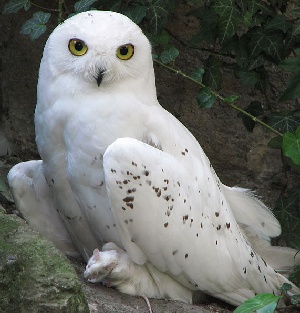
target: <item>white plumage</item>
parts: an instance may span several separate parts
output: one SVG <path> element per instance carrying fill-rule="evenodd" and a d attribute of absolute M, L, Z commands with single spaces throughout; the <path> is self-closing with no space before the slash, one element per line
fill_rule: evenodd
<path fill-rule="evenodd" d="M 8 177 L 19 209 L 24 212 L 29 202 L 33 210 L 24 217 L 42 232 L 45 221 L 39 210 L 40 205 L 56 216 L 52 221 L 67 241 L 66 228 L 73 242 L 84 258 L 89 259 L 94 249 L 108 242 L 112 242 L 125 249 L 131 259 L 138 265 L 155 266 L 162 273 L 156 284 L 160 290 L 157 297 L 164 295 L 177 300 L 178 288 L 198 289 L 236 305 L 258 293 L 267 292 L 278 294 L 278 289 L 287 279 L 273 270 L 272 266 L 280 266 L 288 270 L 295 265 L 295 251 L 287 248 L 271 247 L 269 240 L 282 232 L 279 223 L 268 209 L 246 189 L 230 188 L 221 183 L 196 139 L 178 120 L 160 106 L 157 100 L 150 44 L 137 25 L 121 14 L 110 12 L 91 11 L 76 15 L 57 27 L 47 41 L 40 67 L 37 95 L 38 99 L 35 115 L 36 139 L 42 162 L 31 163 L 30 172 L 26 163 L 20 164 L 12 169 Z M 58 238 L 50 238 L 63 248 Z M 63 224 L 59 222 L 54 207 L 58 212 Z M 37 187 L 36 181 L 48 181 Z M 37 200 L 39 194 L 43 194 L 43 202 Z M 292 292 L 298 293 L 299 289 L 294 285 Z M 139 290 L 139 294 L 147 294 L 147 290 Z M 31 189 L 26 181 L 30 175 Z M 184 295 L 181 300 L 189 302 Z"/>

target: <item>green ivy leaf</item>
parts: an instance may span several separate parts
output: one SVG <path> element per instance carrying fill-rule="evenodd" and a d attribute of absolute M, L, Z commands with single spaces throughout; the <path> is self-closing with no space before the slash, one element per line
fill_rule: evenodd
<path fill-rule="evenodd" d="M 284 46 L 285 55 L 283 56 L 287 57 L 293 51 L 294 53 L 295 49 L 296 51 L 295 46 L 296 48 L 300 40 L 300 34 L 295 36 L 293 35 L 291 30 L 290 29 L 286 35 Z"/>
<path fill-rule="evenodd" d="M 154 46 L 161 46 L 165 48 L 165 49 L 170 47 L 169 42 L 170 37 L 168 33 L 164 30 L 163 31 L 156 35 L 152 34 L 147 34 L 148 37 L 153 47 Z"/>
<path fill-rule="evenodd" d="M 249 61 L 249 51 L 248 45 L 247 43 L 248 39 L 244 37 L 241 37 L 238 42 L 238 45 L 234 51 L 235 53 L 236 61 L 239 66 L 241 69 L 245 69 L 248 67 Z"/>
<path fill-rule="evenodd" d="M 291 22 L 287 20 L 285 16 L 281 15 L 276 15 L 276 16 L 267 23 L 266 22 L 265 28 L 266 30 L 270 30 L 275 29 L 280 30 L 285 33 L 292 27 L 292 26 Z"/>
<path fill-rule="evenodd" d="M 263 93 L 265 93 L 267 84 L 267 74 L 265 74 L 264 68 L 260 67 L 259 69 L 258 80 L 255 85 L 255 88 L 259 90 Z M 257 68 L 256 71 L 258 70 Z"/>
<path fill-rule="evenodd" d="M 300 97 L 300 71 L 299 71 L 289 80 L 288 85 L 288 86 L 279 99 L 280 101 L 284 101 L 297 98 Z"/>
<path fill-rule="evenodd" d="M 162 29 L 166 21 L 168 16 L 175 5 L 177 1 L 165 0 L 150 0 L 152 1 L 147 1 L 148 5 L 147 15 L 150 20 L 154 33 L 159 33 Z"/>
<path fill-rule="evenodd" d="M 300 285 L 300 266 L 298 265 L 297 265 L 289 276 L 289 280 L 291 281 L 298 286 Z M 297 254 L 298 255 L 300 253 L 299 248 Z M 292 303 L 294 304 L 293 301 Z"/>
<path fill-rule="evenodd" d="M 145 6 L 135 6 L 131 7 L 128 7 L 127 10 L 124 11 L 123 14 L 130 18 L 134 23 L 139 24 L 146 15 L 147 9 L 147 7 Z"/>
<path fill-rule="evenodd" d="M 294 134 L 290 132 L 286 132 L 283 136 L 283 151 L 284 155 L 291 158 L 295 165 L 300 165 L 300 125 L 296 130 L 295 134 Z"/>
<path fill-rule="evenodd" d="M 249 27 L 252 26 L 253 19 L 253 15 L 252 12 L 248 11 L 246 11 L 242 16 L 243 21 L 245 24 L 245 25 Z"/>
<path fill-rule="evenodd" d="M 268 122 L 270 126 L 283 133 L 288 132 L 294 132 L 300 124 L 300 110 L 294 110 L 292 111 L 282 111 L 273 113 L 268 116 Z"/>
<path fill-rule="evenodd" d="M 45 24 L 47 23 L 51 15 L 50 13 L 46 13 L 41 11 L 37 11 L 39 12 L 34 13 L 32 18 L 24 23 L 24 24 L 21 29 L 20 33 L 25 34 L 30 36 L 31 40 L 34 40 L 41 36 L 46 30 L 47 28 Z"/>
<path fill-rule="evenodd" d="M 283 41 L 283 33 L 279 31 L 271 30 L 265 31 L 262 27 L 257 27 L 252 30 L 249 33 L 251 39 L 249 45 L 249 58 L 254 59 L 263 52 L 270 56 L 275 62 L 279 62 L 283 59 L 284 48 L 282 43 Z"/>
<path fill-rule="evenodd" d="M 251 0 L 249 4 L 248 4 L 252 11 L 253 11 L 253 15 L 254 14 L 260 11 L 266 16 L 274 16 L 274 11 L 270 8 L 272 8 L 269 4 L 264 2 L 265 1 L 257 0 Z"/>
<path fill-rule="evenodd" d="M 10 0 L 4 7 L 4 9 L 2 13 L 4 14 L 17 13 L 20 9 L 24 8 L 26 12 L 30 7 L 31 5 L 30 0 Z"/>
<path fill-rule="evenodd" d="M 300 295 L 295 295 L 291 296 L 291 304 L 295 305 L 300 303 Z"/>
<path fill-rule="evenodd" d="M 259 67 L 263 65 L 264 65 L 264 57 L 261 55 L 260 54 L 257 58 L 250 60 L 249 65 L 247 69 L 249 71 L 250 71 Z"/>
<path fill-rule="evenodd" d="M 202 68 L 200 68 L 198 69 L 191 74 L 190 77 L 193 78 L 193 79 L 201 82 L 204 74 L 205 72 L 206 71 Z"/>
<path fill-rule="evenodd" d="M 236 52 L 239 48 L 241 44 L 240 41 L 243 37 L 241 37 L 241 39 L 236 35 L 234 35 L 231 39 L 227 41 L 222 45 L 221 50 L 222 53 L 227 52 L 231 53 L 233 52 L 237 53 Z"/>
<path fill-rule="evenodd" d="M 215 90 L 219 90 L 221 87 L 222 76 L 221 69 L 221 64 L 220 60 L 211 55 L 207 59 L 204 64 L 204 68 L 205 72 L 203 76 L 203 80 L 204 84 Z"/>
<path fill-rule="evenodd" d="M 79 0 L 81 1 L 77 1 L 74 5 L 74 9 L 75 13 L 85 12 L 85 11 L 89 10 L 93 3 L 97 1 L 98 0 Z"/>
<path fill-rule="evenodd" d="M 277 137 L 273 137 L 268 143 L 268 146 L 273 149 L 280 149 L 281 151 L 282 147 L 283 137 L 281 136 L 275 136 Z"/>
<path fill-rule="evenodd" d="M 299 71 L 300 65 L 300 58 L 297 53 L 297 57 L 289 57 L 283 60 L 279 65 L 279 66 L 285 70 L 293 73 L 297 73 Z"/>
<path fill-rule="evenodd" d="M 300 201 L 299 186 L 297 186 L 286 194 L 279 197 L 276 202 L 274 208 L 273 212 L 278 219 L 282 227 L 282 233 L 281 237 L 286 241 L 287 245 L 292 247 L 298 249 L 300 248 L 300 231 L 299 233 L 300 226 L 300 213 L 299 209 Z"/>
<path fill-rule="evenodd" d="M 160 56 L 161 61 L 165 64 L 167 64 L 175 60 L 176 58 L 179 54 L 179 50 L 174 47 L 172 47 L 168 50 L 164 50 Z"/>
<path fill-rule="evenodd" d="M 203 41 L 214 43 L 215 40 L 217 36 L 218 30 L 218 28 L 219 16 L 209 8 L 204 6 L 205 7 L 201 6 L 199 9 L 189 12 L 189 15 L 192 15 L 196 17 L 201 21 L 201 25 L 200 30 L 191 40 L 191 45 L 194 45 L 202 42 Z"/>
<path fill-rule="evenodd" d="M 277 306 L 277 302 L 272 302 L 274 303 L 271 303 L 262 308 L 257 310 L 256 313 L 274 313 Z"/>
<path fill-rule="evenodd" d="M 236 95 L 233 95 L 229 96 L 223 99 L 224 102 L 228 103 L 232 103 L 236 101 L 236 100 L 240 97 Z"/>
<path fill-rule="evenodd" d="M 263 114 L 263 110 L 261 102 L 257 101 L 254 101 L 250 103 L 248 107 L 245 108 L 245 111 L 256 117 L 257 117 L 262 114 Z M 249 132 L 253 132 L 253 130 L 256 124 L 254 120 L 246 115 L 243 114 L 242 116 L 242 120 L 244 125 Z"/>
<path fill-rule="evenodd" d="M 264 41 L 261 44 L 263 51 L 273 59 L 276 63 L 280 62 L 283 58 L 284 54 L 284 50 L 283 41 L 284 40 L 283 33 L 279 31 L 272 30 L 266 32 L 264 37 Z"/>
<path fill-rule="evenodd" d="M 293 26 L 292 35 L 295 36 L 300 34 L 300 21 L 296 22 Z"/>
<path fill-rule="evenodd" d="M 101 9 L 106 10 L 117 12 L 120 12 L 121 10 L 122 4 L 122 0 L 101 0 Z"/>
<path fill-rule="evenodd" d="M 282 296 L 275 296 L 271 294 L 259 294 L 259 295 L 247 300 L 241 305 L 234 310 L 233 313 L 252 313 L 257 310 L 261 309 L 271 304 L 275 304 L 274 310 L 276 308 L 277 302 L 281 297 Z"/>
<path fill-rule="evenodd" d="M 263 43 L 265 39 L 265 34 L 263 29 L 261 28 L 254 28 L 253 30 L 249 32 L 250 37 L 249 48 L 249 57 L 253 59 L 255 58 L 263 51 L 262 46 Z"/>
<path fill-rule="evenodd" d="M 236 72 L 242 84 L 247 85 L 253 86 L 254 85 L 257 83 L 258 79 L 257 73 L 253 71 L 238 71 Z"/>
<path fill-rule="evenodd" d="M 204 41 L 210 43 L 214 43 L 217 36 L 217 28 L 215 27 L 211 27 L 207 28 L 203 25 L 201 25 L 201 29 L 197 34 L 192 37 L 190 44 L 191 46 L 195 45 Z"/>
<path fill-rule="evenodd" d="M 284 283 L 279 289 L 284 293 L 288 293 L 286 292 L 292 289 L 292 285 L 287 283 Z"/>
<path fill-rule="evenodd" d="M 211 108 L 215 102 L 216 100 L 216 96 L 209 88 L 205 87 L 201 89 L 197 96 L 197 102 L 200 108 Z"/>
<path fill-rule="evenodd" d="M 212 8 L 219 16 L 220 17 L 219 22 L 219 33 L 220 41 L 221 43 L 225 42 L 231 38 L 235 33 L 239 24 L 241 15 L 236 5 L 234 0 L 218 0 L 213 4 Z"/>
<path fill-rule="evenodd" d="M 30 9 L 31 5 L 30 1 L 29 3 L 28 1 L 24 6 L 24 10 L 27 11 Z"/>
<path fill-rule="evenodd" d="M 298 18 L 300 17 L 300 9 L 295 9 L 291 11 L 291 13 L 293 17 Z"/>

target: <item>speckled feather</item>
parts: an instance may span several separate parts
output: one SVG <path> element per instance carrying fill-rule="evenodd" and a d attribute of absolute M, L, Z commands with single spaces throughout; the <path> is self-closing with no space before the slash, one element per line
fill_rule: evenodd
<path fill-rule="evenodd" d="M 184 163 L 178 154 L 177 158 L 141 142 L 130 138 L 121 138 L 110 145 L 104 156 L 104 166 L 108 193 L 111 200 L 111 206 L 118 228 L 122 234 L 122 240 L 126 250 L 136 263 L 143 264 L 147 259 L 157 266 L 159 270 L 170 273 L 173 277 L 189 288 L 197 288 L 234 304 L 238 304 L 258 293 L 267 292 L 277 294 L 279 285 L 289 281 L 275 272 L 253 249 L 241 230 L 236 221 L 227 200 L 222 192 L 220 183 L 213 171 L 208 170 L 206 162 L 200 163 L 195 161 L 195 156 L 186 148 Z M 183 165 L 186 162 L 194 164 L 195 173 L 205 173 L 206 177 L 205 183 L 197 178 L 194 173 L 189 173 Z"/>
<path fill-rule="evenodd" d="M 38 97 L 35 115 L 36 140 L 43 163 L 36 163 L 35 181 L 43 179 L 42 192 L 46 197 L 45 210 L 57 209 L 63 223 L 59 226 L 62 232 L 67 231 L 83 257 L 87 260 L 95 248 L 111 241 L 127 251 L 132 260 L 139 264 L 149 261 L 161 271 L 168 273 L 180 283 L 191 289 L 199 289 L 234 304 L 239 304 L 256 293 L 263 292 L 277 292 L 277 288 L 287 280 L 271 268 L 273 264 L 291 268 L 294 264 L 294 251 L 289 248 L 283 256 L 281 249 L 271 247 L 269 240 L 281 232 L 279 223 L 268 209 L 248 191 L 240 188 L 229 188 L 221 183 L 204 152 L 192 134 L 173 116 L 161 107 L 157 100 L 150 44 L 138 26 L 121 14 L 110 12 L 92 11 L 78 14 L 57 27 L 47 41 L 41 63 L 37 92 Z M 28 188 L 27 178 L 29 174 L 25 164 L 11 170 L 9 180 L 21 211 L 29 202 L 34 205 L 31 215 L 39 216 L 42 225 L 43 216 L 39 215 L 39 202 L 31 200 L 36 196 L 37 189 Z M 88 48 L 87 53 L 79 57 L 71 54 L 67 44 L 73 38 L 83 40 Z M 134 47 L 134 55 L 126 61 L 118 59 L 116 53 L 118 47 L 131 43 Z M 262 257 L 267 256 L 270 266 L 262 260 L 253 247 L 257 249 Z M 98 87 L 98 74 L 102 72 L 102 81 Z M 30 224 L 31 217 L 28 213 L 27 219 Z M 300 291 L 294 287 L 294 292 Z"/>

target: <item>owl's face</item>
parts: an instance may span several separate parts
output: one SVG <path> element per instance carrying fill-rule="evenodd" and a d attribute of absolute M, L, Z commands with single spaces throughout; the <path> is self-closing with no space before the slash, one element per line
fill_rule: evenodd
<path fill-rule="evenodd" d="M 50 36 L 45 47 L 43 58 L 41 65 L 40 80 L 42 75 L 52 82 L 57 78 L 69 79 L 78 85 L 92 85 L 96 87 L 137 78 L 147 74 L 152 69 L 151 48 L 148 40 L 139 27 L 128 18 L 118 13 L 101 11 L 89 11 L 77 15 L 67 20 L 56 28 Z"/>

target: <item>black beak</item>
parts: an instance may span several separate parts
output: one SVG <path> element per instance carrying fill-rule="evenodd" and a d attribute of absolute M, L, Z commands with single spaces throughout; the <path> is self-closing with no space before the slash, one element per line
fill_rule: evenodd
<path fill-rule="evenodd" d="M 96 81 L 98 86 L 99 87 L 102 81 L 105 71 L 101 69 L 96 77 Z"/>

